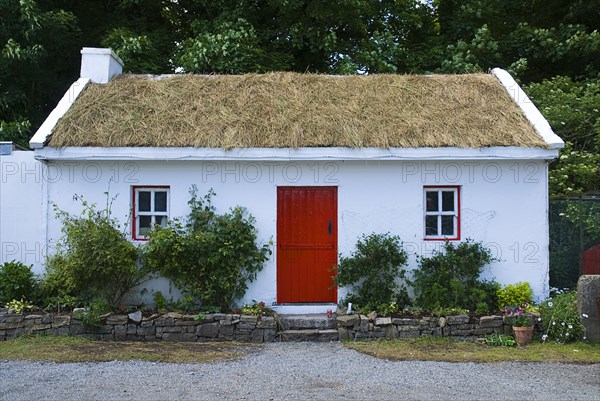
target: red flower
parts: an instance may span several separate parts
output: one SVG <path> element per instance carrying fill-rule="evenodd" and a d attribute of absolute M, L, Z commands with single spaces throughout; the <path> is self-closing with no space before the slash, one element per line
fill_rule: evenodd
<path fill-rule="evenodd" d="M 262 301 L 258 303 L 258 305 L 260 308 L 264 308 L 265 306 L 265 302 L 262 302 Z"/>

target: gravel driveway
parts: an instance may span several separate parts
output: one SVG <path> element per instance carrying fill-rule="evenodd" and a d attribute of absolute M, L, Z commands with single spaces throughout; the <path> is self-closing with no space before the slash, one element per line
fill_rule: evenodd
<path fill-rule="evenodd" d="M 244 358 L 233 361 L 202 364 L 171 364 L 139 362 L 75 363 L 65 364 L 18 362 L 0 362 L 0 400 L 217 400 L 400 400 L 600 400 L 600 365 L 574 365 L 550 363 L 497 363 L 491 364 L 424 362 L 394 362 L 379 360 L 345 348 L 338 343 L 273 343 L 249 352 Z"/>

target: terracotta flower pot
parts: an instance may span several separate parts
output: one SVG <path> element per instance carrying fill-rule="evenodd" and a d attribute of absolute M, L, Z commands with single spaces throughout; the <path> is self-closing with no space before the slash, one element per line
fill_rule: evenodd
<path fill-rule="evenodd" d="M 533 334 L 534 326 L 513 326 L 513 330 L 516 342 L 520 346 L 526 345 L 531 343 Z"/>

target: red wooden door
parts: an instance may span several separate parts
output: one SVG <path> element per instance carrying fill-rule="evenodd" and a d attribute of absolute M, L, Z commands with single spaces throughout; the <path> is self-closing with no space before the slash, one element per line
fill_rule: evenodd
<path fill-rule="evenodd" d="M 316 303 L 337 302 L 337 289 L 331 278 L 333 268 L 337 263 L 337 187 L 278 187 L 277 216 L 277 293 L 278 303 Z"/>

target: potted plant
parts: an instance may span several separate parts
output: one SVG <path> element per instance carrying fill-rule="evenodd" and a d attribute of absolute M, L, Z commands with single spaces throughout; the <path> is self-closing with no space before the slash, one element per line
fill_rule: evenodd
<path fill-rule="evenodd" d="M 526 310 L 529 308 L 529 303 L 526 302 L 517 308 L 505 308 L 504 312 L 508 322 L 512 325 L 513 331 L 517 344 L 521 346 L 529 344 L 532 340 L 534 325 L 534 316 Z"/>

